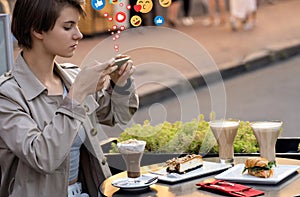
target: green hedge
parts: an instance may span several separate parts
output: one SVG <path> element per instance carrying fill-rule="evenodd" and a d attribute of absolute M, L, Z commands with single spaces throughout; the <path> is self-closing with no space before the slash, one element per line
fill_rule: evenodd
<path fill-rule="evenodd" d="M 123 131 L 117 140 L 119 142 L 131 139 L 144 140 L 146 143 L 145 152 L 160 153 L 192 153 L 204 155 L 207 153 L 218 153 L 218 146 L 209 126 L 209 122 L 204 120 L 204 116 L 201 114 L 198 119 L 195 119 L 189 122 L 183 122 L 179 121 L 172 123 L 166 121 L 160 124 L 152 126 L 147 119 L 143 125 L 139 124 L 135 124 Z M 259 148 L 257 141 L 250 126 L 250 122 L 246 121 L 240 121 L 240 124 L 237 135 L 234 142 L 234 149 L 235 153 L 253 153 L 258 152 Z M 112 143 L 112 148 L 109 152 L 114 153 L 118 152 L 116 143 Z"/>

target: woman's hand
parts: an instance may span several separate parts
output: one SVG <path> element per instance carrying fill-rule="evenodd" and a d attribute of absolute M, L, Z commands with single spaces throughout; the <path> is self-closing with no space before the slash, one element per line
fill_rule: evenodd
<path fill-rule="evenodd" d="M 133 66 L 133 64 L 132 60 L 129 60 L 121 66 L 116 70 L 110 74 L 111 79 L 117 86 L 121 87 L 125 85 L 127 81 L 128 78 L 133 74 L 135 70 L 135 66 Z M 115 58 L 116 59 L 122 58 L 124 57 L 128 57 L 125 55 L 120 55 Z"/>
<path fill-rule="evenodd" d="M 114 59 L 109 60 L 109 61 L 102 63 L 95 61 L 93 64 L 85 65 L 78 74 L 74 82 L 69 91 L 68 96 L 73 99 L 74 99 L 80 103 L 82 103 L 86 97 L 87 96 L 96 92 L 100 90 L 105 86 L 106 82 L 107 79 L 108 81 L 110 75 L 117 69 L 118 69 L 118 66 L 113 65 L 114 63 Z"/>

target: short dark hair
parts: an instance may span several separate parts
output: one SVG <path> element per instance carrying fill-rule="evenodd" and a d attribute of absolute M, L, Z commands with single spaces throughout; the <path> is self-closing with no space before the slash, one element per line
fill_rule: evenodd
<path fill-rule="evenodd" d="M 85 16 L 84 6 L 86 2 L 83 0 L 17 0 L 14 6 L 12 17 L 11 30 L 13 34 L 17 40 L 20 47 L 31 49 L 32 45 L 31 31 L 34 30 L 38 32 L 42 32 L 42 31 L 46 32 L 53 29 L 56 21 L 61 11 L 64 6 L 69 6 L 73 7 L 79 11 L 80 15 Z"/>

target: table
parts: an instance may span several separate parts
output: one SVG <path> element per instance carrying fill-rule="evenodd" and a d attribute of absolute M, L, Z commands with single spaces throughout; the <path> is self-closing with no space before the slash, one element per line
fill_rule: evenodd
<path fill-rule="evenodd" d="M 157 182 L 157 183 L 150 186 L 150 188 L 142 192 L 129 192 L 123 191 L 111 185 L 111 182 L 119 178 L 127 177 L 127 172 L 122 172 L 112 176 L 105 180 L 102 184 L 100 189 L 101 193 L 105 196 L 124 197 L 132 196 L 139 197 L 149 197 L 153 196 L 164 197 L 173 197 L 177 196 L 186 197 L 216 197 L 221 195 L 206 191 L 198 189 L 195 184 L 205 180 L 213 178 L 217 174 L 197 178 L 189 180 L 175 184 L 170 184 Z M 299 187 L 300 183 L 300 168 L 294 175 L 276 185 L 251 185 L 253 188 L 261 190 L 265 192 L 264 196 L 289 197 L 300 195 L 300 191 Z M 300 165 L 300 160 L 289 159 L 285 158 L 276 158 L 277 164 L 290 165 Z M 152 164 L 154 165 L 144 166 L 140 169 L 142 173 L 148 173 L 148 171 L 152 169 L 156 169 L 163 164 Z M 235 164 L 244 163 L 247 157 L 235 157 Z M 204 158 L 205 161 L 217 162 L 219 158 Z"/>

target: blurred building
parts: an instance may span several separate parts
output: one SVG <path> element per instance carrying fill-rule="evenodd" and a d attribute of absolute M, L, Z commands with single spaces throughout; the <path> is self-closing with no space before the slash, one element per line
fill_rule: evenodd
<path fill-rule="evenodd" d="M 126 28 L 130 27 L 129 21 L 131 15 L 135 14 L 139 15 L 141 13 L 135 13 L 133 6 L 135 5 L 131 5 L 131 10 L 126 7 L 136 0 L 121 0 L 115 4 L 111 4 L 110 0 L 100 0 L 106 3 L 104 8 L 100 10 L 96 10 L 92 7 L 91 3 L 95 3 L 95 0 L 85 0 L 86 2 L 85 11 L 86 9 L 87 16 L 79 21 L 79 27 L 82 33 L 86 36 L 93 36 L 98 34 L 105 33 L 112 29 L 115 24 L 119 28 L 122 24 Z M 146 20 L 143 23 L 143 25 L 154 25 L 153 21 L 156 15 L 164 16 L 165 18 L 168 9 L 162 7 L 154 0 L 151 1 L 155 1 L 154 7 L 150 13 L 144 14 L 142 18 Z M 191 0 L 191 6 L 190 15 L 194 17 L 202 16 L 208 13 L 207 4 L 207 0 Z M 13 9 L 14 4 L 16 0 L 0 0 L 0 13 L 11 13 Z M 121 24 L 115 21 L 115 17 L 116 13 L 121 11 L 125 13 L 127 17 L 125 22 Z M 182 8 L 179 12 L 179 17 L 183 16 L 182 15 Z M 109 16 L 113 18 L 113 21 L 109 20 Z M 103 15 L 107 13 L 107 16 Z"/>
<path fill-rule="evenodd" d="M 11 8 L 8 0 L 0 0 L 0 13 L 10 13 L 11 12 Z"/>
<path fill-rule="evenodd" d="M 85 10 L 87 14 L 86 17 L 82 18 L 79 22 L 79 27 L 81 31 L 84 35 L 94 35 L 100 33 L 107 32 L 109 28 L 110 30 L 114 24 L 114 22 L 109 20 L 109 17 L 114 17 L 114 4 L 110 4 L 108 0 L 106 0 L 106 4 L 104 8 L 100 10 L 95 10 L 91 5 L 91 1 L 93 0 L 86 0 L 86 5 Z M 107 16 L 105 17 L 104 15 L 106 12 Z"/>

